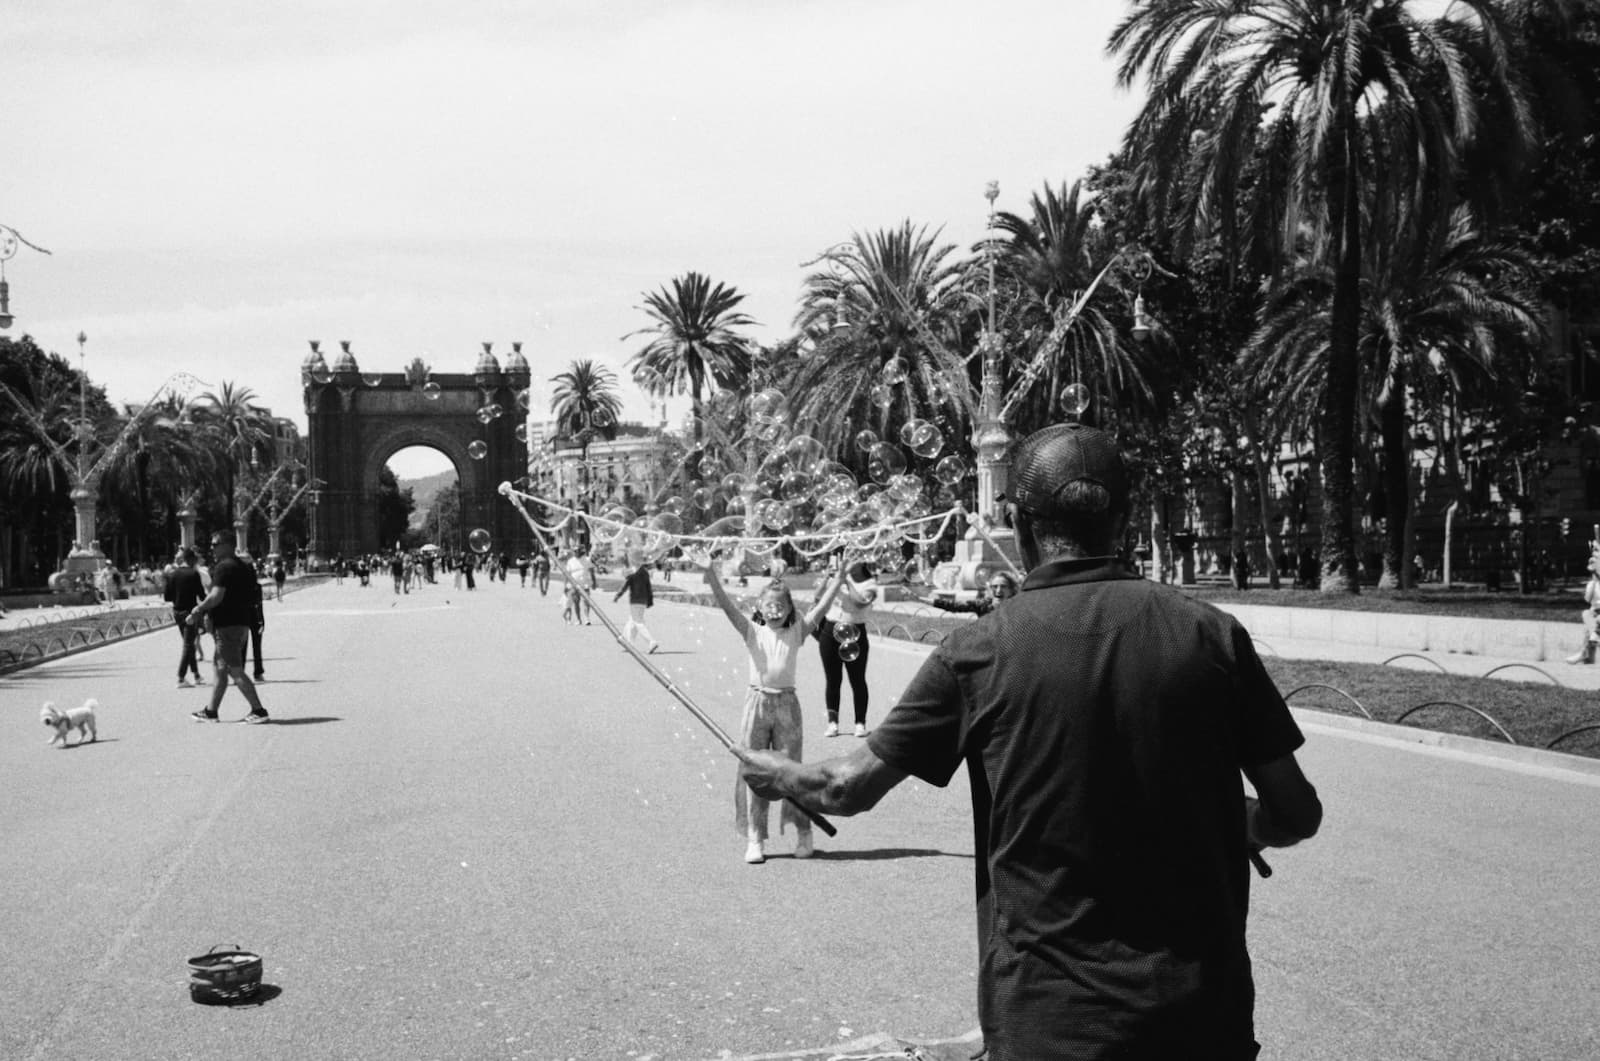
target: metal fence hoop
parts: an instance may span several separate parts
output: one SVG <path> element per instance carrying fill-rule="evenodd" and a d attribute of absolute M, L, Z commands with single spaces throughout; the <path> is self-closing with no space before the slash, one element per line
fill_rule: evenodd
<path fill-rule="evenodd" d="M 1548 750 L 1552 750 L 1559 743 L 1569 738 L 1585 732 L 1600 731 L 1600 723 L 1583 725 L 1562 734 L 1549 741 L 1544 747 Z"/>
<path fill-rule="evenodd" d="M 1441 673 L 1448 673 L 1441 663 L 1435 659 L 1415 653 L 1406 652 L 1398 654 L 1383 661 L 1382 665 L 1387 666 L 1397 660 L 1411 658 L 1422 660 L 1432 665 Z"/>
<path fill-rule="evenodd" d="M 1532 664 L 1523 662 L 1512 662 L 1498 665 L 1481 676 L 1486 679 L 1500 671 L 1515 668 L 1523 668 L 1531 670 L 1545 677 L 1555 686 L 1565 688 L 1564 683 L 1543 669 Z"/>
<path fill-rule="evenodd" d="M 1322 683 L 1309 683 L 1298 687 L 1284 696 L 1285 703 L 1300 692 L 1311 689 L 1325 689 L 1336 693 L 1343 697 L 1355 706 L 1360 713 L 1368 720 L 1374 720 L 1374 716 L 1353 696 L 1340 688 Z"/>
<path fill-rule="evenodd" d="M 1437 700 L 1415 705 L 1404 712 L 1395 720 L 1395 724 L 1403 724 L 1405 719 L 1415 712 L 1431 707 L 1442 706 L 1456 707 L 1474 713 L 1488 723 L 1505 738 L 1507 743 L 1514 745 L 1519 744 L 1506 729 L 1500 723 L 1487 713 L 1480 709 L 1469 705 L 1447 700 Z"/>

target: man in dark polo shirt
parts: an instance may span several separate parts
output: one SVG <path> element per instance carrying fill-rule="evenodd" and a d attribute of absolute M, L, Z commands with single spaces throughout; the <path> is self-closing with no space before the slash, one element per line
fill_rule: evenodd
<path fill-rule="evenodd" d="M 175 555 L 176 564 L 168 575 L 164 598 L 171 604 L 174 620 L 182 636 L 183 644 L 178 673 L 179 687 L 187 687 L 191 684 L 188 675 L 192 671 L 194 684 L 204 684 L 198 668 L 196 652 L 199 628 L 187 622 L 189 615 L 206 594 L 203 581 L 196 567 L 197 555 L 193 549 L 184 548 Z"/>
<path fill-rule="evenodd" d="M 252 710 L 240 722 L 262 723 L 270 720 L 246 671 L 245 653 L 259 590 L 257 574 L 250 564 L 236 556 L 236 536 L 232 530 L 218 530 L 210 537 L 215 560 L 211 569 L 212 584 L 209 594 L 190 614 L 187 622 L 198 627 L 203 617 L 210 619 L 214 633 L 215 684 L 212 691 L 209 709 L 191 713 L 197 722 L 217 722 L 219 706 L 230 680 L 240 688 Z"/>
<path fill-rule="evenodd" d="M 1254 1058 L 1253 984 L 1245 937 L 1252 848 L 1292 845 L 1318 831 L 1322 806 L 1292 754 L 1304 740 L 1239 623 L 1218 610 L 1132 574 L 1115 554 L 1129 511 L 1129 478 L 1112 437 L 1073 423 L 1038 431 L 1018 446 L 1012 495 L 1018 544 L 1029 574 L 1015 599 L 952 635 L 930 656 L 881 725 L 848 756 L 803 765 L 765 753 L 741 751 L 748 784 L 765 799 L 791 798 L 820 813 L 847 815 L 870 808 L 908 774 L 943 787 L 963 761 L 968 768 L 975 826 L 980 1020 L 991 1060 Z M 1245 797 L 1241 770 L 1258 795 Z"/>

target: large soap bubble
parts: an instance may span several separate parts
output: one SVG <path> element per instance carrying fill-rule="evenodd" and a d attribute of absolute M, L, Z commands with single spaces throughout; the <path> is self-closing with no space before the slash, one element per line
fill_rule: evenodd
<path fill-rule="evenodd" d="M 885 384 L 877 383 L 872 386 L 869 391 L 869 398 L 875 405 L 882 409 L 888 409 L 893 403 L 894 397 L 892 389 Z"/>
<path fill-rule="evenodd" d="M 1073 382 L 1064 387 L 1061 392 L 1060 399 L 1062 407 L 1074 417 L 1079 416 L 1087 409 L 1091 401 L 1091 396 L 1088 388 L 1080 382 Z"/>
<path fill-rule="evenodd" d="M 750 417 L 755 421 L 780 422 L 788 416 L 788 404 L 786 396 L 779 390 L 769 388 L 758 392 L 750 399 Z"/>
<path fill-rule="evenodd" d="M 864 454 L 869 453 L 872 447 L 879 443 L 879 436 L 870 429 L 863 429 L 855 434 L 853 443 L 857 451 Z"/>
<path fill-rule="evenodd" d="M 936 426 L 924 420 L 913 433 L 908 445 L 912 452 L 923 459 L 931 459 L 937 456 L 944 446 L 944 436 Z"/>
<path fill-rule="evenodd" d="M 890 478 L 905 471 L 907 462 L 903 452 L 897 447 L 889 443 L 880 442 L 873 446 L 868 455 L 868 474 L 876 483 L 887 483 Z"/>
<path fill-rule="evenodd" d="M 486 458 L 488 451 L 487 444 L 481 440 L 473 440 L 468 446 L 468 454 L 471 459 L 476 460 L 482 460 Z"/>
<path fill-rule="evenodd" d="M 483 554 L 487 553 L 491 546 L 492 539 L 489 530 L 482 528 L 477 528 L 468 533 L 468 546 L 474 553 Z"/>
<path fill-rule="evenodd" d="M 422 385 L 421 392 L 424 398 L 431 401 L 436 401 L 440 399 L 442 391 L 440 385 L 436 382 L 432 380 L 428 380 Z"/>
<path fill-rule="evenodd" d="M 939 460 L 935 466 L 933 472 L 935 479 L 949 487 L 953 487 L 961 481 L 967 473 L 967 467 L 965 461 L 959 456 L 952 454 Z"/>
<path fill-rule="evenodd" d="M 795 436 L 786 443 L 784 451 L 790 462 L 798 471 L 809 472 L 825 460 L 826 452 L 821 442 L 809 435 L 801 434 Z"/>

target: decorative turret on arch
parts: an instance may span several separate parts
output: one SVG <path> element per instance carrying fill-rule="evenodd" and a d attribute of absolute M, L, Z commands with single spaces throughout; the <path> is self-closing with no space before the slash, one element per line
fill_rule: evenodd
<path fill-rule="evenodd" d="M 528 454 L 525 438 L 516 429 L 527 413 L 519 397 L 529 385 L 530 371 L 517 343 L 503 370 L 487 342 L 471 373 L 436 373 L 414 361 L 402 372 L 363 371 L 347 341 L 330 367 L 315 341 L 301 368 L 312 476 L 322 482 L 311 507 L 311 564 L 393 547 L 378 538 L 377 500 L 380 470 L 397 451 L 413 445 L 430 446 L 445 454 L 457 468 L 461 490 L 463 535 L 478 526 L 490 531 L 493 551 L 517 554 L 532 549 L 531 531 L 498 496 L 498 484 L 527 476 Z M 465 550 L 466 540 L 439 545 Z"/>

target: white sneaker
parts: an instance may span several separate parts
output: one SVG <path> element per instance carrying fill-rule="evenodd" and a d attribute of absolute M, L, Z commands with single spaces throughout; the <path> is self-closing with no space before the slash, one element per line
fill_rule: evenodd
<path fill-rule="evenodd" d="M 759 864 L 764 863 L 765 859 L 762 840 L 751 840 L 748 844 L 745 854 L 745 861 L 750 864 Z"/>
<path fill-rule="evenodd" d="M 839 728 L 837 722 L 829 722 L 824 733 L 824 737 L 835 737 L 839 735 Z"/>
<path fill-rule="evenodd" d="M 807 859 L 813 856 L 815 852 L 812 831 L 806 830 L 798 833 L 798 837 L 794 853 L 795 859 Z"/>
<path fill-rule="evenodd" d="M 863 738 L 867 736 L 867 730 L 864 724 L 860 723 L 857 723 L 854 728 L 854 736 L 858 738 Z"/>

